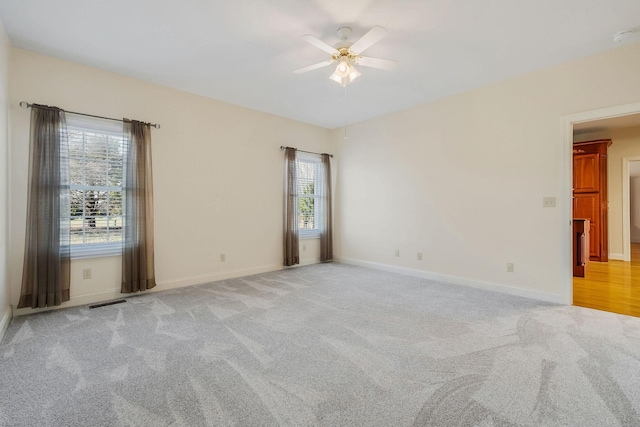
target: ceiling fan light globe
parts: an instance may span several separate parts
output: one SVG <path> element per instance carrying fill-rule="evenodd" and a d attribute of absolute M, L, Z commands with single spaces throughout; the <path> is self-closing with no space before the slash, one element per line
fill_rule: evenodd
<path fill-rule="evenodd" d="M 355 79 L 361 75 L 361 74 L 355 67 L 351 66 L 349 71 L 348 76 L 350 80 L 351 81 L 355 80 Z"/>
<path fill-rule="evenodd" d="M 345 77 L 349 74 L 350 68 L 350 66 L 348 58 L 342 58 L 338 64 L 335 71 L 336 74 L 341 77 Z"/>
<path fill-rule="evenodd" d="M 342 80 L 344 79 L 335 72 L 329 76 L 330 80 L 331 80 L 341 85 L 342 85 Z"/>
<path fill-rule="evenodd" d="M 333 81 L 339 84 L 340 86 L 345 87 L 351 82 L 351 80 L 348 75 L 344 77 L 339 76 L 339 75 L 334 72 L 329 78 Z"/>

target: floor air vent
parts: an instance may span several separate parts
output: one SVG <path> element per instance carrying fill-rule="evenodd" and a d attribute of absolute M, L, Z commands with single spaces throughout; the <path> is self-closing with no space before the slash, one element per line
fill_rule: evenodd
<path fill-rule="evenodd" d="M 95 304 L 88 307 L 91 309 L 107 306 L 116 304 L 125 303 L 126 301 L 126 299 L 119 299 L 121 300 L 116 300 L 108 302 L 97 304 Z"/>

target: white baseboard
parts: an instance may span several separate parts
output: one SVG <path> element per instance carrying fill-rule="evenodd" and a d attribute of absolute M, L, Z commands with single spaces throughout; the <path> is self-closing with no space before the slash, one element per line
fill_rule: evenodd
<path fill-rule="evenodd" d="M 269 272 L 273 271 L 282 270 L 283 266 L 279 264 L 274 264 L 270 265 L 222 272 L 211 275 L 203 276 L 198 276 L 187 278 L 172 280 L 164 282 L 158 282 L 157 286 L 151 290 L 153 292 L 166 290 L 201 284 L 234 278 Z M 125 296 L 127 294 L 120 294 Z"/>
<path fill-rule="evenodd" d="M 624 256 L 623 254 L 614 253 L 610 253 L 608 258 L 611 260 L 625 261 Z"/>
<path fill-rule="evenodd" d="M 13 316 L 18 316 L 32 314 L 77 306 L 96 303 L 103 302 L 126 297 L 127 294 L 122 294 L 118 288 L 117 288 L 95 293 L 76 296 L 71 296 L 70 300 L 62 303 L 61 305 L 52 307 L 36 308 L 32 308 L 28 307 L 24 308 L 17 308 L 17 306 L 13 306 Z"/>
<path fill-rule="evenodd" d="M 339 263 L 369 268 L 416 277 L 457 285 L 475 288 L 533 299 L 560 304 L 566 304 L 562 296 L 560 295 L 521 288 L 488 282 L 437 273 L 373 262 L 347 258 L 334 258 L 334 261 Z"/>
<path fill-rule="evenodd" d="M 3 314 L 1 319 L 0 320 L 0 343 L 1 343 L 7 330 L 12 318 L 12 311 L 10 306 L 6 306 L 4 310 L 4 314 Z"/>
<path fill-rule="evenodd" d="M 304 266 L 313 265 L 321 263 L 321 261 L 319 257 L 315 258 L 314 258 L 303 260 L 299 261 L 301 262 L 296 266 Z"/>
<path fill-rule="evenodd" d="M 157 283 L 156 287 L 143 293 L 151 293 L 201 284 L 239 277 L 281 270 L 283 265 L 275 264 L 265 266 L 228 271 L 206 276 L 197 276 L 161 282 Z M 141 294 L 142 293 L 126 294 L 120 293 L 120 288 L 114 288 L 104 291 L 95 293 L 76 296 L 71 296 L 70 301 L 64 302 L 60 306 L 40 308 L 35 309 L 29 308 L 17 308 L 13 305 L 13 316 L 17 316 L 42 312 L 88 304 L 98 303 L 127 297 Z"/>

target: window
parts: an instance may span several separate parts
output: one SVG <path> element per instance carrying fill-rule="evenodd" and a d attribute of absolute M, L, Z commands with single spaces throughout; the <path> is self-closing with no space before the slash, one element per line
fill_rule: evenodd
<path fill-rule="evenodd" d="M 320 221 L 320 205 L 322 202 L 319 193 L 319 185 L 323 166 L 319 157 L 302 153 L 298 153 L 298 182 L 299 234 L 301 238 L 311 238 L 320 236 L 320 231 L 319 227 Z"/>
<path fill-rule="evenodd" d="M 71 255 L 75 258 L 91 256 L 119 254 L 122 250 L 122 206 L 124 137 L 121 123 L 98 119 L 68 115 L 67 126 L 69 152 L 70 200 L 70 229 Z"/>

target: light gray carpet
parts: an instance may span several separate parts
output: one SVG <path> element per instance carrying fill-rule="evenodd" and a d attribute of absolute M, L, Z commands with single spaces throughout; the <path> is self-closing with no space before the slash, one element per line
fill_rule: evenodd
<path fill-rule="evenodd" d="M 94 309 L 80 307 L 15 318 L 0 348 L 0 424 L 6 426 L 206 426 L 315 426 L 509 426 L 513 425 L 640 426 L 640 319 L 578 308 L 550 304 L 350 266 L 324 264 L 128 298 L 128 303 Z"/>

